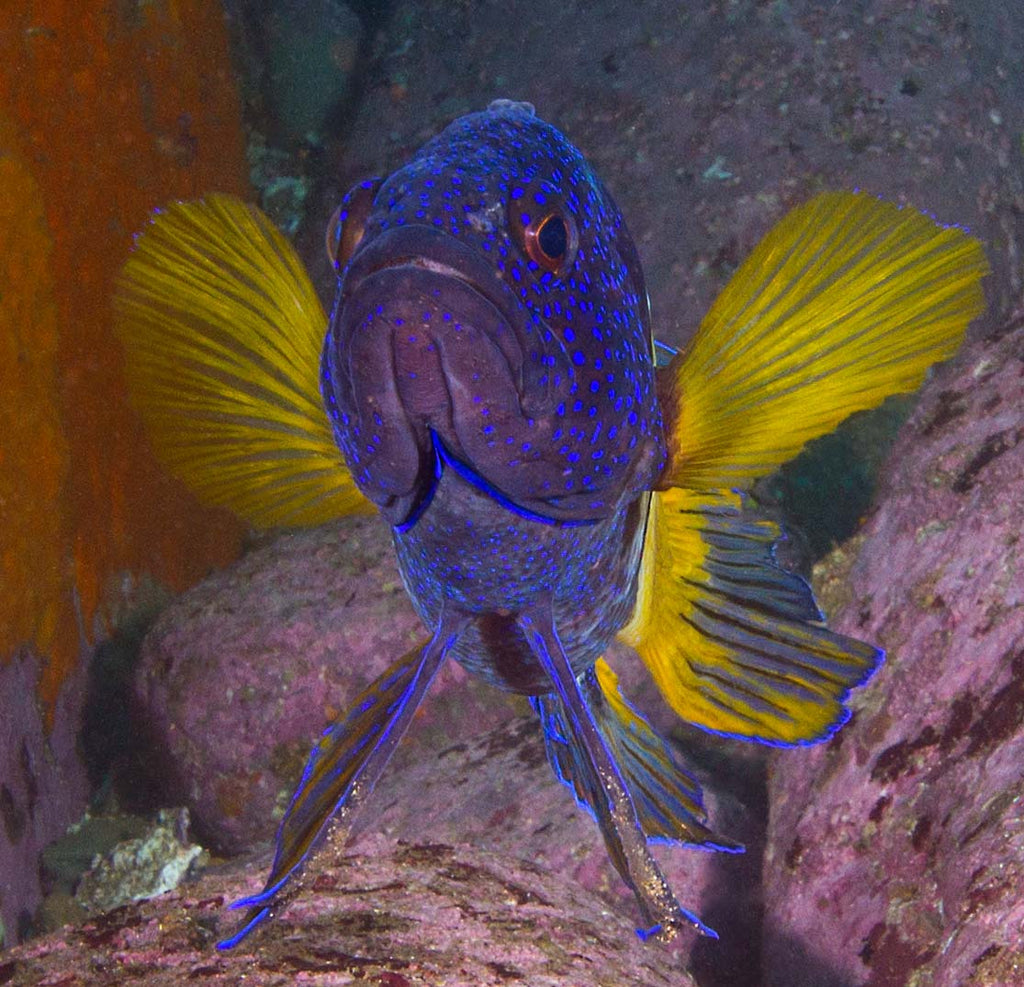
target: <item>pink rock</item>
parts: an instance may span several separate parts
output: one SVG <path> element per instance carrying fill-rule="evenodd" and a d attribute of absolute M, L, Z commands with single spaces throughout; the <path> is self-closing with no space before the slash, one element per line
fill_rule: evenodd
<path fill-rule="evenodd" d="M 526 860 L 569 883 L 601 897 L 616 915 L 636 925 L 640 920 L 634 898 L 611 864 L 596 824 L 555 778 L 546 760 L 540 726 L 532 713 L 479 736 L 444 749 L 432 750 L 416 744 L 417 760 L 388 772 L 355 822 L 356 833 L 378 832 L 396 839 L 468 843 L 511 860 Z M 757 940 L 760 909 L 756 906 L 759 856 L 754 846 L 748 855 L 717 854 L 680 847 L 654 847 L 663 871 L 681 903 L 716 928 L 722 938 L 717 943 L 686 932 L 673 948 L 690 963 L 697 948 L 712 962 L 746 965 L 751 955 L 750 943 Z M 711 819 L 733 838 L 758 840 L 757 823 L 748 807 L 729 797 L 713 794 L 708 797 Z"/>
<path fill-rule="evenodd" d="M 771 782 L 772 810 L 766 868 L 765 970 L 767 984 L 905 985 L 1024 984 L 1024 568 L 1021 511 L 1024 504 L 1024 334 L 1018 329 L 968 348 L 932 379 L 893 454 L 876 510 L 864 529 L 848 579 L 847 600 L 833 623 L 839 630 L 876 641 L 888 648 L 888 660 L 871 685 L 855 698 L 855 717 L 833 742 L 796 758 L 779 758 Z"/>
<path fill-rule="evenodd" d="M 310 983 L 333 987 L 356 983 L 395 987 L 495 987 L 513 982 L 539 987 L 621 987 L 628 984 L 691 987 L 694 983 L 670 949 L 637 940 L 628 921 L 611 913 L 599 898 L 534 865 L 463 846 L 423 841 L 400 843 L 373 836 L 341 854 L 327 850 L 317 862 L 317 875 L 281 915 L 232 952 L 216 952 L 214 942 L 234 930 L 234 914 L 225 911 L 225 902 L 261 886 L 266 861 L 226 868 L 176 892 L 125 907 L 17 948 L 0 957 L 1 984 L 100 987 L 129 980 L 152 987 L 170 987 L 184 983 L 270 985 Z"/>
<path fill-rule="evenodd" d="M 298 780 L 309 749 L 324 727 L 391 663 L 427 637 L 401 586 L 385 525 L 376 519 L 355 519 L 327 527 L 281 536 L 189 591 L 165 611 L 146 638 L 135 684 L 134 719 L 148 739 L 145 745 L 162 804 L 188 806 L 199 839 L 222 852 L 237 853 L 273 836 L 279 817 Z M 436 750 L 454 741 L 452 730 L 470 722 L 477 731 L 512 715 L 503 694 L 474 683 L 453 663 L 447 664 L 418 718 L 421 735 Z M 443 698 L 450 690 L 460 714 L 448 714 Z"/>
<path fill-rule="evenodd" d="M 935 213 L 942 221 L 966 224 L 985 242 L 995 273 L 990 286 L 992 316 L 1000 319 L 1021 297 L 1020 246 L 1024 232 L 1016 140 L 1021 128 L 1019 75 L 992 70 L 1020 48 L 1021 28 L 1014 4 L 986 4 L 984 15 L 948 20 L 914 3 L 750 5 L 739 18 L 732 4 L 687 5 L 685 24 L 678 21 L 679 4 L 594 2 L 584 15 L 571 3 L 517 6 L 521 44 L 509 44 L 507 5 L 474 4 L 472 19 L 449 0 L 399 0 L 388 7 L 375 42 L 378 69 L 369 78 L 347 129 L 327 147 L 329 181 L 324 200 L 308 211 L 307 260 L 332 284 L 323 244 L 324 223 L 349 185 L 371 174 L 384 175 L 459 114 L 482 109 L 495 96 L 532 101 L 542 118 L 558 126 L 580 147 L 619 203 L 640 252 L 659 337 L 678 346 L 690 336 L 736 266 L 785 210 L 821 188 L 858 188 Z M 459 59 L 450 58 L 451 39 L 458 39 Z"/>

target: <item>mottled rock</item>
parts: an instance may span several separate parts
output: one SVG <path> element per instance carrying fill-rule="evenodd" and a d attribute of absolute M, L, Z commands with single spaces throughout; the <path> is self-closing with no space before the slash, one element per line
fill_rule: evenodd
<path fill-rule="evenodd" d="M 661 2 L 562 4 L 520 0 L 512 12 L 502 3 L 454 4 L 446 0 L 400 0 L 375 6 L 380 24 L 369 42 L 360 98 L 344 128 L 326 141 L 323 179 L 306 200 L 307 219 L 297 239 L 327 305 L 336 280 L 323 248 L 324 227 L 344 191 L 369 175 L 387 175 L 458 115 L 485 108 L 494 97 L 526 100 L 577 144 L 616 198 L 639 249 L 658 337 L 676 346 L 685 343 L 744 257 L 785 211 L 824 188 L 857 188 L 932 213 L 941 222 L 965 225 L 984 241 L 995 275 L 988 284 L 990 311 L 971 332 L 981 335 L 1018 304 L 1024 290 L 1024 170 L 1018 144 L 1024 128 L 1024 74 L 1013 70 L 1024 46 L 1024 21 L 1015 7 L 996 0 L 977 0 L 961 15 L 948 5 L 859 0 L 829 5 L 737 1 L 681 5 Z M 779 556 L 799 566 L 851 534 L 871 500 L 880 442 L 860 424 L 814 445 L 814 453 L 758 489 L 792 533 Z M 902 423 L 906 411 L 869 418 L 871 433 Z M 514 20 L 516 44 L 508 44 L 510 21 Z"/>
<path fill-rule="evenodd" d="M 403 840 L 425 839 L 471 844 L 510 859 L 524 859 L 567 882 L 600 896 L 617 915 L 638 924 L 636 901 L 611 864 L 597 826 L 588 813 L 578 807 L 568 790 L 557 782 L 545 758 L 542 735 L 536 717 L 530 714 L 463 742 L 441 749 L 416 748 L 416 757 L 388 772 L 354 824 L 356 832 L 376 831 Z M 744 800 L 721 786 L 721 778 L 700 774 L 714 788 L 708 798 L 711 821 L 718 831 L 749 843 L 749 855 L 717 854 L 679 847 L 654 847 L 654 852 L 680 902 L 716 928 L 722 938 L 717 943 L 685 932 L 674 947 L 689 962 L 701 962 L 693 951 L 714 965 L 746 966 L 756 951 L 760 914 L 758 877 L 761 821 Z"/>
<path fill-rule="evenodd" d="M 1024 236 L 1024 182 L 1017 143 L 1024 124 L 1024 77 L 1013 69 L 1024 43 L 1024 22 L 1011 4 L 979 0 L 962 16 L 943 5 L 864 0 L 830 5 L 736 1 L 727 3 L 553 4 L 538 0 L 465 6 L 445 0 L 396 0 L 373 43 L 364 88 L 351 123 L 327 151 L 333 162 L 321 203 L 310 205 L 310 260 L 332 281 L 322 246 L 324 224 L 349 184 L 370 174 L 386 174 L 457 115 L 484 108 L 492 98 L 527 100 L 580 147 L 615 196 L 638 244 L 659 336 L 675 345 L 689 337 L 738 264 L 785 209 L 823 188 L 858 188 L 935 213 L 941 221 L 968 225 L 989 244 L 993 267 L 992 310 L 998 319 L 1019 302 L 1022 285 L 1020 258 Z"/>
<path fill-rule="evenodd" d="M 272 836 L 313 742 L 331 720 L 346 709 L 357 694 L 426 635 L 401 586 L 386 527 L 377 518 L 351 520 L 324 528 L 284 535 L 189 591 L 163 613 L 146 638 L 135 684 L 134 717 L 146 767 L 163 805 L 187 805 L 200 840 L 221 852 L 236 853 Z M 448 662 L 417 719 L 413 733 L 439 749 L 457 739 L 460 726 L 480 730 L 511 715 L 506 699 Z M 450 690 L 459 715 L 448 712 L 444 698 Z"/>
<path fill-rule="evenodd" d="M 110 911 L 126 902 L 154 897 L 176 888 L 191 871 L 204 865 L 208 858 L 206 850 L 188 840 L 188 813 L 186 809 L 160 811 L 155 822 L 144 835 L 117 843 L 109 852 L 96 858 L 89 869 L 82 877 L 75 891 L 75 900 L 90 913 Z"/>
<path fill-rule="evenodd" d="M 831 744 L 775 764 L 770 787 L 772 810 L 766 868 L 765 970 L 768 984 L 904 985 L 1014 984 L 1024 982 L 1024 719 L 1024 546 L 1020 518 L 1024 495 L 1024 334 L 1019 321 L 1000 336 L 969 347 L 930 381 L 892 456 L 876 512 L 866 524 L 844 583 L 846 600 L 833 622 L 839 630 L 878 641 L 888 649 L 888 660 L 871 685 L 854 699 L 854 719 Z"/>
<path fill-rule="evenodd" d="M 280 537 L 189 592 L 163 614 L 145 641 L 137 682 L 136 717 L 148 734 L 146 759 L 166 804 L 183 801 L 192 813 L 199 836 L 222 850 L 236 853 L 272 836 L 310 745 L 327 721 L 350 704 L 359 691 L 424 634 L 400 584 L 385 527 L 373 518 Z M 373 796 L 355 817 L 356 832 L 475 845 L 511 859 L 529 859 L 548 872 L 599 896 L 626 921 L 638 922 L 634 899 L 611 866 L 597 827 L 556 780 L 546 761 L 540 725 L 523 698 L 509 696 L 471 677 L 451 662 L 445 666 Z M 696 945 L 712 964 L 748 965 L 756 954 L 760 909 L 758 879 L 764 810 L 749 791 L 761 792 L 759 762 L 713 754 L 743 746 L 713 738 L 691 737 L 682 756 L 706 786 L 714 829 L 749 846 L 747 855 L 712 854 L 677 848 L 656 848 L 678 898 L 721 932 L 721 944 L 684 937 L 681 956 Z M 666 734 L 679 720 L 657 701 L 656 691 L 635 655 L 619 652 L 612 657 L 626 689 Z"/>
<path fill-rule="evenodd" d="M 130 980 L 154 987 L 169 987 L 194 980 L 209 984 L 287 985 L 310 982 L 330 987 L 358 983 L 395 987 L 491 987 L 516 982 L 538 987 L 620 987 L 627 985 L 691 987 L 694 983 L 670 949 L 637 940 L 627 919 L 611 914 L 602 900 L 533 865 L 463 846 L 423 841 L 403 844 L 374 836 L 339 854 L 328 849 L 317 862 L 316 875 L 299 897 L 279 916 L 233 952 L 216 952 L 214 942 L 233 930 L 237 916 L 225 910 L 225 902 L 261 886 L 266 860 L 208 875 L 196 883 L 150 901 L 135 903 L 10 951 L 0 958 L 0 983 L 20 987 L 48 984 L 70 987 L 99 987 Z"/>

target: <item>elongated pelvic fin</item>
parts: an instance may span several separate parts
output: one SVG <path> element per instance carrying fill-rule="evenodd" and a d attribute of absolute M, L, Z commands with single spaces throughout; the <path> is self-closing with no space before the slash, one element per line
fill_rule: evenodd
<path fill-rule="evenodd" d="M 958 228 L 943 228 L 919 213 L 857 193 L 831 192 L 820 194 L 784 217 L 743 263 L 706 316 L 688 349 L 659 374 L 671 455 L 658 486 L 710 490 L 743 488 L 791 458 L 810 440 L 828 432 L 853 412 L 873 407 L 889 395 L 918 388 L 929 366 L 952 355 L 970 321 L 984 309 L 980 280 L 989 270 L 979 243 Z"/>
<path fill-rule="evenodd" d="M 730 840 L 716 836 L 707 828 L 700 784 L 682 768 L 668 745 L 621 695 L 616 674 L 603 658 L 578 680 L 583 698 L 620 770 L 635 807 L 640 826 L 649 842 L 667 842 L 738 853 L 743 847 Z M 548 757 L 557 778 L 572 791 L 576 801 L 596 819 L 592 801 L 603 793 L 592 791 L 593 773 L 579 762 L 588 755 L 575 743 L 560 702 L 555 695 L 533 697 L 531 702 L 541 719 Z"/>
<path fill-rule="evenodd" d="M 261 212 L 231 197 L 218 195 L 199 202 L 174 204 L 154 217 L 122 272 L 115 298 L 115 328 L 125 348 L 127 377 L 133 401 L 142 414 L 158 456 L 206 502 L 226 506 L 256 526 L 313 524 L 372 508 L 354 485 L 337 446 L 319 395 L 319 360 L 327 321 L 312 286 L 293 248 Z"/>
<path fill-rule="evenodd" d="M 233 903 L 231 907 L 248 909 L 245 920 L 238 932 L 217 944 L 220 949 L 230 949 L 288 902 L 288 888 L 333 826 L 343 828 L 372 789 L 405 732 L 415 712 L 461 628 L 461 622 L 442 622 L 429 643 L 404 655 L 355 700 L 353 707 L 325 732 L 311 753 L 301 780 L 278 830 L 276 855 L 263 891 Z"/>
<path fill-rule="evenodd" d="M 613 864 L 636 897 L 645 925 L 636 931 L 642 939 L 656 937 L 666 941 L 675 937 L 683 925 L 690 925 L 703 934 L 716 938 L 716 933 L 679 905 L 648 848 L 635 806 L 614 755 L 597 724 L 554 627 L 549 601 L 519 615 L 518 621 L 532 650 L 552 680 L 560 706 L 559 721 L 568 731 L 573 753 L 574 785 L 587 796 L 582 800 L 592 809 Z"/>
<path fill-rule="evenodd" d="M 739 494 L 669 490 L 652 496 L 634 616 L 618 637 L 638 651 L 669 704 L 687 721 L 714 732 L 776 745 L 808 743 L 828 738 L 850 715 L 844 704 L 850 689 L 866 681 L 884 655 L 869 644 L 827 630 L 808 586 L 801 578 L 776 566 L 771 548 L 779 533 L 774 523 L 744 518 Z"/>

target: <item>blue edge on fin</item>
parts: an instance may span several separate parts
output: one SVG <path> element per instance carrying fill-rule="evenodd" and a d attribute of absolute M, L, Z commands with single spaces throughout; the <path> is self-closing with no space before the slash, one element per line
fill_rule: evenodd
<path fill-rule="evenodd" d="M 324 731 L 320 742 L 314 747 L 278 831 L 277 851 L 271 873 L 273 878 L 287 843 L 287 827 L 300 797 L 310 782 L 315 765 L 330 752 L 341 757 L 331 773 L 334 778 L 345 777 L 355 758 L 360 758 L 344 787 L 329 784 L 314 797 L 312 818 L 318 831 L 300 857 L 288 862 L 278 880 L 258 893 L 235 901 L 228 907 L 233 910 L 248 908 L 256 910 L 237 932 L 215 944 L 219 950 L 230 950 L 273 914 L 275 897 L 301 869 L 315 851 L 330 821 L 344 804 L 353 797 L 353 789 L 357 780 L 370 792 L 408 725 L 412 715 L 455 641 L 457 630 L 442 621 L 434 635 L 422 650 L 418 663 L 405 663 L 402 658 L 369 687 L 367 700 L 355 706 Z M 353 715 L 369 711 L 378 702 L 384 703 L 383 708 L 374 714 L 369 727 L 354 730 Z M 399 695 L 388 702 L 388 689 L 402 686 Z M 378 734 L 367 751 L 367 743 L 374 733 Z M 404 685 L 401 680 L 404 675 L 410 680 Z"/>
<path fill-rule="evenodd" d="M 232 949 L 269 916 L 271 910 L 268 905 L 260 911 L 233 935 L 216 943 L 216 949 L 223 951 Z M 242 899 L 228 906 L 232 909 L 243 907 L 249 899 Z"/>

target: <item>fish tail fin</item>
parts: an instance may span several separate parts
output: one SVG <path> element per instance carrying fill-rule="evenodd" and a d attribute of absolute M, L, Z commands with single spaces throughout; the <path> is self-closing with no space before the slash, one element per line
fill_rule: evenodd
<path fill-rule="evenodd" d="M 616 674 L 602 657 L 580 680 L 581 689 L 593 716 L 619 767 L 636 809 L 638 820 L 648 842 L 663 842 L 729 852 L 742 852 L 742 845 L 714 834 L 707 826 L 700 785 L 680 764 L 669 746 L 621 694 Z M 595 792 L 588 772 L 581 767 L 582 753 L 575 744 L 557 697 L 549 696 L 534 697 L 531 701 L 541 720 L 548 759 L 556 776 L 573 794 L 578 804 L 594 817 Z"/>
<path fill-rule="evenodd" d="M 338 449 L 319 392 L 319 363 L 327 321 L 309 278 L 292 247 L 260 211 L 230 196 L 214 195 L 200 202 L 174 203 L 154 216 L 121 273 L 114 300 L 115 329 L 123 344 L 130 395 L 144 420 L 158 457 L 207 503 L 226 506 L 257 527 L 312 524 L 371 509 L 355 486 Z"/>
<path fill-rule="evenodd" d="M 808 441 L 830 431 L 850 414 L 878 405 L 887 395 L 916 389 L 933 363 L 948 358 L 960 344 L 968 323 L 984 309 L 980 280 L 989 270 L 979 242 L 957 227 L 943 227 L 911 208 L 901 208 L 861 193 L 825 192 L 791 211 L 768 233 L 738 270 L 711 308 L 689 346 L 659 376 L 670 456 L 658 486 L 708 490 L 741 489 L 794 456 Z"/>
<path fill-rule="evenodd" d="M 324 732 L 310 754 L 303 775 L 278 829 L 275 857 L 263 891 L 235 902 L 230 907 L 247 909 L 242 926 L 232 935 L 218 943 L 219 949 L 231 949 L 245 938 L 252 930 L 282 909 L 293 894 L 293 883 L 314 853 L 331 832 L 346 833 L 348 821 L 372 789 L 405 732 L 415 712 L 454 641 L 458 629 L 441 626 L 430 642 L 407 653 L 356 698 L 351 708 Z"/>

